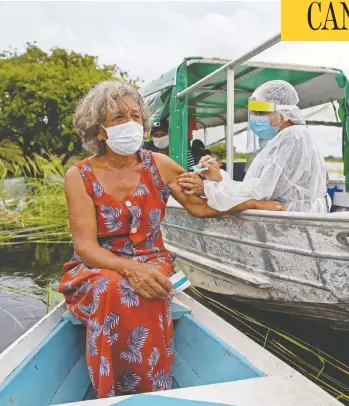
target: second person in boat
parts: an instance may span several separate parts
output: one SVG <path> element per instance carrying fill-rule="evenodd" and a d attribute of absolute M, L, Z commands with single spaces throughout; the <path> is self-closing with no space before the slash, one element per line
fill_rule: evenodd
<path fill-rule="evenodd" d="M 261 200 L 268 199 L 279 202 L 289 211 L 300 212 L 323 213 L 329 212 L 330 201 L 327 192 L 328 177 L 325 162 L 312 139 L 304 118 L 298 106 L 299 98 L 295 88 L 286 81 L 277 80 L 268 82 L 256 89 L 248 103 L 249 117 L 249 131 L 253 132 L 259 144 L 259 152 L 246 173 L 245 179 L 241 182 L 233 181 L 227 172 L 220 170 L 217 163 L 209 156 L 203 157 L 200 162 L 201 167 L 209 169 L 204 174 L 205 180 L 192 173 L 181 174 L 179 184 L 187 194 L 205 195 L 209 206 L 220 211 L 224 211 L 249 199 Z"/>

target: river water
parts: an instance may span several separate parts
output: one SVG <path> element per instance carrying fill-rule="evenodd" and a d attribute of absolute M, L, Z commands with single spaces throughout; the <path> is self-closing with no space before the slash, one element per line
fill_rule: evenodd
<path fill-rule="evenodd" d="M 47 313 L 47 304 L 51 308 L 58 303 L 59 297 L 51 293 L 51 290 L 47 287 L 51 284 L 53 289 L 57 288 L 58 282 L 62 273 L 62 263 L 70 257 L 73 248 L 66 244 L 36 245 L 27 245 L 22 244 L 5 247 L 0 247 L 0 325 L 1 329 L 0 338 L 0 352 L 10 344 Z"/>

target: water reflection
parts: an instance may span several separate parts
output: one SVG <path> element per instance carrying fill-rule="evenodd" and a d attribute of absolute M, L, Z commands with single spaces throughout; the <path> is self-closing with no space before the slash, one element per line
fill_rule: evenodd
<path fill-rule="evenodd" d="M 48 287 L 51 285 L 56 288 L 62 273 L 62 264 L 71 256 L 72 248 L 69 244 L 52 244 L 48 245 L 38 244 L 21 244 L 0 248 L 0 257 L 1 261 L 0 270 L 0 352 L 21 335 L 41 318 L 46 314 L 49 291 Z M 52 299 L 52 294 L 50 301 L 52 305 L 57 302 L 57 298 Z"/>

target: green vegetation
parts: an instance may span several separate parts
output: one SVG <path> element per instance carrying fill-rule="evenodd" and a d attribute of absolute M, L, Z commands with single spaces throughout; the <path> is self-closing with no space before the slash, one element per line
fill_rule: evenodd
<path fill-rule="evenodd" d="M 0 160 L 0 172 L 2 179 L 0 185 L 0 245 L 14 244 L 21 242 L 51 242 L 58 243 L 71 240 L 64 193 L 64 186 L 63 182 L 64 170 L 60 160 L 55 156 L 49 155 L 45 158 L 35 154 L 33 159 L 22 159 L 17 163 L 5 164 Z M 28 174 L 32 174 L 25 177 L 23 181 L 26 189 L 25 195 L 19 199 L 13 199 L 9 190 L 5 187 L 4 180 L 8 172 L 18 177 Z"/>
<path fill-rule="evenodd" d="M 129 74 L 115 65 L 99 65 L 96 57 L 54 47 L 50 52 L 44 52 L 34 43 L 28 43 L 23 53 L 11 50 L 0 53 L 0 203 L 0 244 L 10 244 L 27 241 L 36 242 L 57 242 L 70 241 L 70 235 L 63 186 L 63 177 L 67 167 L 86 156 L 81 148 L 81 143 L 72 124 L 73 115 L 78 102 L 89 88 L 103 80 L 118 80 L 136 87 L 140 80 L 130 78 Z M 4 186 L 4 179 L 14 177 L 24 177 L 25 194 L 17 201 Z"/>
<path fill-rule="evenodd" d="M 226 147 L 225 143 L 220 143 L 222 144 L 217 144 L 209 148 L 212 154 L 217 160 L 221 161 L 226 159 Z"/>
<path fill-rule="evenodd" d="M 28 43 L 24 52 L 20 53 L 11 50 L 0 53 L 0 158 L 4 161 L 9 163 L 18 156 L 31 159 L 36 155 L 41 155 L 47 153 L 57 155 L 64 165 L 72 156 L 81 153 L 81 143 L 72 126 L 72 118 L 77 103 L 90 87 L 103 80 L 115 79 L 136 86 L 139 81 L 130 78 L 128 74 L 115 65 L 108 65 L 100 66 L 96 57 L 67 51 L 60 48 L 54 48 L 49 52 L 45 52 L 34 44 Z"/>
<path fill-rule="evenodd" d="M 213 156 L 217 158 L 217 160 L 221 161 L 225 161 L 226 159 L 226 147 L 225 143 L 221 143 L 213 146 L 209 148 Z M 234 160 L 237 161 L 246 161 L 248 153 L 242 153 L 236 152 L 235 146 L 234 148 Z M 326 162 L 336 162 L 340 163 L 344 161 L 342 157 L 335 157 L 331 155 L 324 158 Z"/>
<path fill-rule="evenodd" d="M 343 157 L 335 157 L 331 155 L 329 156 L 328 156 L 324 158 L 326 162 L 335 162 L 342 163 L 343 161 Z"/>
<path fill-rule="evenodd" d="M 213 146 L 209 148 L 212 154 L 217 160 L 221 161 L 225 161 L 226 159 L 226 147 L 225 143 L 221 143 Z M 247 153 L 242 153 L 236 152 L 235 146 L 234 148 L 234 160 L 239 161 L 245 161 L 247 156 Z"/>

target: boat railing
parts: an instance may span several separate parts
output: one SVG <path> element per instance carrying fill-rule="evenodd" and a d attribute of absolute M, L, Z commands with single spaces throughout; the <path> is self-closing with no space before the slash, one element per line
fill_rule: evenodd
<path fill-rule="evenodd" d="M 208 84 L 223 72 L 227 72 L 227 115 L 226 138 L 227 162 L 227 171 L 233 179 L 233 172 L 234 150 L 233 142 L 234 132 L 234 68 L 251 59 L 275 45 L 281 41 L 281 35 L 279 32 L 278 34 L 256 47 L 240 57 L 225 64 L 221 67 L 182 91 L 177 94 L 177 98 L 181 99 L 198 89 Z"/>

